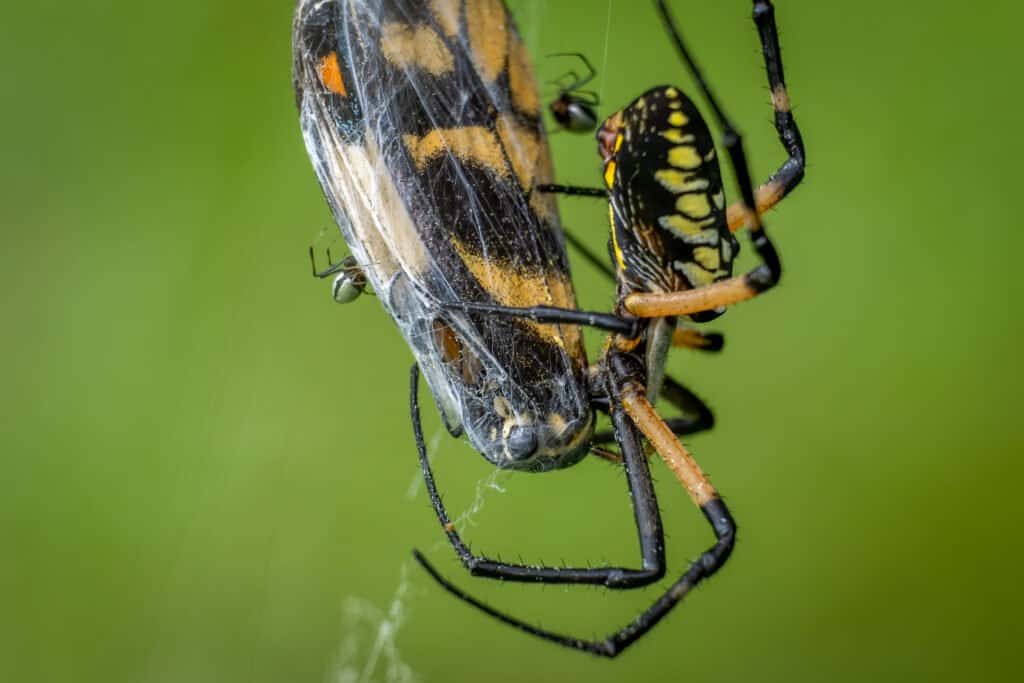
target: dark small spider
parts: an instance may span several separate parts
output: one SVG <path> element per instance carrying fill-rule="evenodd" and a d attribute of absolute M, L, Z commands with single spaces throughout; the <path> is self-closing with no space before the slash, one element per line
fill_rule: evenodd
<path fill-rule="evenodd" d="M 597 113 L 595 109 L 601 102 L 596 92 L 581 89 L 595 77 L 596 71 L 584 55 L 580 53 L 555 53 L 547 56 L 552 57 L 570 56 L 580 58 L 588 72 L 582 78 L 572 69 L 551 83 L 559 87 L 559 95 L 548 105 L 551 113 L 562 128 L 570 132 L 584 133 L 593 131 L 597 125 Z M 567 78 L 572 79 L 568 86 L 561 83 Z"/>

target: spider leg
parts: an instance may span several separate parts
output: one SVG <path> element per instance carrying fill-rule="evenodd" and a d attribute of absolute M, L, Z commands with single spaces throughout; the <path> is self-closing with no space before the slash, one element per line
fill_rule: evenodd
<path fill-rule="evenodd" d="M 588 640 L 562 634 L 535 626 L 492 607 L 468 594 L 445 578 L 419 552 L 414 552 L 415 558 L 446 591 L 498 620 L 532 635 L 566 647 L 610 658 L 615 657 L 657 624 L 702 581 L 710 577 L 728 560 L 735 542 L 736 526 L 728 509 L 696 463 L 667 427 L 647 401 L 644 387 L 636 381 L 638 361 L 613 352 L 609 355 L 613 401 L 613 416 L 627 413 L 632 424 L 623 425 L 633 432 L 637 428 L 645 434 L 700 508 L 711 526 L 716 537 L 716 543 L 706 551 L 647 609 L 627 625 L 601 640 Z M 636 454 L 640 441 L 633 439 L 622 444 L 624 458 L 643 461 L 642 449 Z"/>
<path fill-rule="evenodd" d="M 573 97 L 578 101 L 593 107 L 596 107 L 600 105 L 600 97 L 595 91 L 589 90 L 581 90 L 577 88 L 570 91 Z"/>
<path fill-rule="evenodd" d="M 614 314 L 546 306 L 520 307 L 511 307 L 481 302 L 457 302 L 444 302 L 439 305 L 446 310 L 458 310 L 469 312 L 525 318 L 540 323 L 581 325 L 623 334 L 630 338 L 635 338 L 639 335 L 640 321 L 621 317 Z"/>
<path fill-rule="evenodd" d="M 673 433 L 680 436 L 689 435 L 712 429 L 715 421 L 713 413 L 703 400 L 682 384 L 670 376 L 665 376 L 662 386 L 660 396 L 683 413 L 683 416 L 664 419 L 665 423 Z M 597 445 L 615 442 L 615 433 L 611 430 L 594 433 L 593 443 Z"/>
<path fill-rule="evenodd" d="M 690 327 L 678 327 L 674 332 L 672 342 L 672 346 L 689 348 L 709 352 L 716 352 L 721 350 L 724 346 L 724 337 L 721 333 L 713 332 L 706 332 Z"/>
<path fill-rule="evenodd" d="M 574 186 L 570 186 L 555 184 L 540 184 L 535 187 L 537 191 L 545 193 L 562 194 L 568 196 L 576 196 L 608 199 L 608 189 Z"/>
<path fill-rule="evenodd" d="M 327 250 L 328 262 L 328 267 L 322 271 L 317 269 L 316 258 L 312 244 L 309 248 L 309 253 L 313 276 L 320 279 L 324 279 L 338 273 L 351 267 L 350 265 L 343 260 L 333 264 L 329 249 Z"/>
<path fill-rule="evenodd" d="M 665 575 L 664 538 L 659 512 L 648 465 L 635 430 L 631 430 L 621 438 L 629 443 L 630 455 L 625 458 L 625 468 L 641 549 L 642 569 L 611 567 L 585 568 L 561 568 L 504 563 L 473 554 L 458 534 L 445 509 L 434 480 L 427 456 L 419 417 L 418 394 L 418 366 L 412 366 L 410 384 L 410 409 L 420 462 L 428 494 L 436 514 L 457 555 L 472 575 L 511 581 L 562 584 L 594 584 L 616 589 L 642 586 L 657 581 Z M 413 550 L 416 557 L 436 579 L 437 574 L 418 550 Z M 620 416 L 618 429 L 624 425 L 625 416 Z"/>
<path fill-rule="evenodd" d="M 590 82 L 596 75 L 596 70 L 584 54 L 577 52 L 562 52 L 558 53 L 547 54 L 547 58 L 558 57 L 576 57 L 582 61 L 588 72 L 586 76 L 580 78 L 573 69 L 567 73 L 575 79 L 569 86 L 563 89 L 563 91 L 575 91 Z"/>
<path fill-rule="evenodd" d="M 710 352 L 720 351 L 724 345 L 724 337 L 718 332 L 704 332 L 693 327 L 679 326 L 673 334 L 672 345 L 676 347 L 683 347 Z M 569 230 L 564 230 L 563 233 L 568 243 L 583 256 L 586 261 L 599 270 L 610 280 L 615 281 L 616 276 L 614 271 L 605 259 L 601 258 L 586 245 L 582 242 Z"/>
<path fill-rule="evenodd" d="M 547 84 L 555 86 L 562 92 L 566 92 L 572 89 L 573 85 L 574 84 L 579 81 L 579 77 L 575 70 L 570 70 L 558 77 L 547 82 Z M 569 79 L 570 86 L 563 85 L 563 82 L 567 79 Z"/>
<path fill-rule="evenodd" d="M 482 302 L 457 302 L 443 302 L 440 307 L 450 310 L 525 318 L 541 323 L 581 325 L 622 334 L 631 339 L 639 337 L 641 320 L 606 313 L 548 306 L 512 307 Z M 709 310 L 725 304 L 704 305 L 704 299 L 715 301 L 722 287 L 739 279 L 744 286 L 747 280 L 740 278 L 734 278 L 697 289 L 678 292 L 647 294 L 629 294 L 625 300 L 626 309 L 640 318 L 665 317 L 698 311 Z M 694 330 L 685 330 L 674 336 L 673 345 L 686 346 L 711 351 L 720 350 L 723 343 L 721 335 L 716 333 L 703 334 Z M 687 303 L 695 300 L 697 304 L 689 303 L 693 310 L 684 310 L 680 313 L 662 312 L 665 306 L 679 306 L 678 300 Z M 745 276 L 758 275 L 765 266 Z M 634 311 L 632 307 L 634 300 L 640 302 Z M 750 299 L 756 292 L 745 297 Z M 591 253 L 590 258 L 597 260 Z"/>
<path fill-rule="evenodd" d="M 777 30 L 772 3 L 764 0 L 755 0 L 753 18 L 759 33 L 774 113 L 774 124 L 780 140 L 789 157 L 756 191 L 757 210 L 761 214 L 772 208 L 790 193 L 803 180 L 805 164 L 805 149 L 801 134 L 793 115 L 786 87 Z M 745 227 L 747 214 L 741 203 L 736 202 L 727 209 L 729 228 L 734 231 Z"/>

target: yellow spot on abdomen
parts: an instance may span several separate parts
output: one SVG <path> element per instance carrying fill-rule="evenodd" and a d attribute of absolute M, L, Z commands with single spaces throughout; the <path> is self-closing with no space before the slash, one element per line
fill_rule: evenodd
<path fill-rule="evenodd" d="M 660 133 L 662 137 L 675 144 L 693 144 L 695 141 L 695 136 L 692 134 L 684 134 L 680 129 L 674 128 L 670 128 Z"/>
<path fill-rule="evenodd" d="M 694 194 L 682 194 L 676 202 L 676 209 L 686 216 L 694 220 L 703 220 L 707 218 L 711 212 L 711 207 L 706 195 L 702 193 Z"/>
<path fill-rule="evenodd" d="M 688 123 L 688 119 L 685 114 L 679 111 L 673 111 L 668 118 L 668 122 L 673 126 L 678 127 L 682 127 Z"/>
<path fill-rule="evenodd" d="M 714 281 L 714 273 L 711 272 L 694 263 L 686 262 L 679 264 L 685 276 L 694 287 L 704 286 L 710 284 Z"/>
<path fill-rule="evenodd" d="M 700 167 L 702 161 L 700 156 L 695 147 L 690 145 L 679 145 L 670 149 L 668 155 L 668 161 L 672 166 L 688 170 L 694 170 Z"/>
<path fill-rule="evenodd" d="M 605 164 L 604 173 L 604 178 L 606 185 L 610 190 L 613 186 L 617 165 L 614 160 L 610 160 Z"/>
<path fill-rule="evenodd" d="M 347 97 L 347 91 L 343 79 L 337 53 L 333 51 L 321 58 L 319 66 L 319 76 L 322 84 L 331 92 L 343 97 Z"/>
<path fill-rule="evenodd" d="M 710 247 L 701 246 L 703 247 L 696 247 L 693 251 L 694 259 L 704 268 L 710 271 L 718 270 L 720 263 L 720 255 L 718 250 Z"/>
<path fill-rule="evenodd" d="M 671 232 L 689 244 L 698 244 L 717 245 L 719 240 L 719 233 L 713 228 L 701 228 L 702 223 L 688 220 L 684 217 L 676 214 L 659 217 L 659 223 L 662 228 Z"/>
<path fill-rule="evenodd" d="M 677 214 L 672 214 L 659 217 L 659 223 L 663 228 L 668 230 L 685 239 L 700 234 L 701 229 L 698 223 L 688 220 L 684 217 Z"/>
<path fill-rule="evenodd" d="M 685 186 L 687 175 L 679 171 L 673 170 L 667 170 L 663 169 L 655 172 L 655 178 L 663 187 L 671 192 L 677 193 L 682 191 Z"/>
<path fill-rule="evenodd" d="M 707 179 L 690 174 L 686 174 L 680 171 L 669 169 L 664 169 L 655 172 L 655 179 L 667 190 L 675 194 L 686 192 L 697 192 L 707 189 L 709 183 Z"/>

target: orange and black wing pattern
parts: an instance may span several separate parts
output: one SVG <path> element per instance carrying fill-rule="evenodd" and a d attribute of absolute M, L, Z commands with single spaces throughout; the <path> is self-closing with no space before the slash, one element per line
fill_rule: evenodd
<path fill-rule="evenodd" d="M 519 307 L 542 305 L 572 308 L 576 305 L 555 201 L 534 188 L 551 180 L 551 166 L 531 64 L 511 16 L 501 0 L 300 0 L 293 29 L 294 83 L 306 147 L 331 209 L 354 257 L 409 343 L 452 432 L 464 431 L 475 447 L 496 464 L 510 467 L 508 435 L 529 425 L 541 441 L 532 470 L 560 466 L 578 458 L 592 427 L 583 378 L 586 361 L 578 328 L 504 317 L 455 312 L 443 304 L 467 300 Z"/>

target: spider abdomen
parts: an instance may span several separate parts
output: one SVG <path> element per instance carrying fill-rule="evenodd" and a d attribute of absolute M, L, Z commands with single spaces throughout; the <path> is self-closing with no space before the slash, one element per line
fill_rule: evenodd
<path fill-rule="evenodd" d="M 605 156 L 605 179 L 611 194 L 613 253 L 628 282 L 639 291 L 675 291 L 695 288 L 730 277 L 738 245 L 728 229 L 720 168 L 709 128 L 692 101 L 676 87 L 662 86 L 648 91 L 608 119 L 598 136 Z"/>

